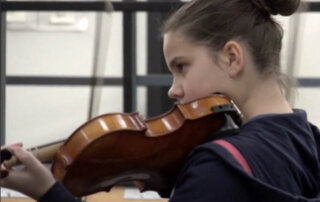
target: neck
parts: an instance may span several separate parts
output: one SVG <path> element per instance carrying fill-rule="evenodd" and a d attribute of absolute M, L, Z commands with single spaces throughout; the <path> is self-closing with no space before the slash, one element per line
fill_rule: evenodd
<path fill-rule="evenodd" d="M 258 115 L 274 113 L 278 114 L 287 113 L 292 113 L 292 109 L 286 99 L 282 93 L 279 85 L 275 78 L 270 78 L 261 82 L 257 82 L 253 85 L 250 85 L 251 89 L 249 90 L 247 89 L 246 95 L 243 100 L 239 102 L 239 107 L 242 112 L 244 116 L 243 122 L 246 122 Z"/>

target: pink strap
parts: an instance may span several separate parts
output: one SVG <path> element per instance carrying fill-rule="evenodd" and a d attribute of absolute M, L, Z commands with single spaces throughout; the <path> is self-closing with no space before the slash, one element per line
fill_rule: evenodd
<path fill-rule="evenodd" d="M 252 175 L 253 175 L 253 173 L 251 169 L 246 160 L 236 147 L 234 146 L 230 143 L 224 140 L 217 140 L 212 142 L 218 144 L 223 147 L 228 151 L 229 151 L 231 155 L 235 158 L 245 171 Z"/>

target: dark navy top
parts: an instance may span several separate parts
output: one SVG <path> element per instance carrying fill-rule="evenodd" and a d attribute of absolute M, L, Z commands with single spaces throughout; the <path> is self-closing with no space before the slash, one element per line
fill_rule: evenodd
<path fill-rule="evenodd" d="M 248 163 L 253 173 L 253 176 L 246 172 L 227 150 L 220 145 L 210 142 L 205 143 L 196 147 L 189 155 L 178 177 L 169 202 L 247 202 L 268 201 L 277 202 L 320 201 L 317 197 L 320 191 L 320 168 L 319 164 L 320 144 L 320 133 L 318 129 L 308 122 L 306 113 L 301 110 L 295 110 L 295 112 L 290 114 L 271 114 L 258 116 L 243 125 L 238 133 L 224 138 L 223 139 L 234 145 L 244 157 Z M 77 201 L 65 189 L 60 183 L 56 183 L 40 200 L 40 202 L 67 201 L 73 202 Z"/>

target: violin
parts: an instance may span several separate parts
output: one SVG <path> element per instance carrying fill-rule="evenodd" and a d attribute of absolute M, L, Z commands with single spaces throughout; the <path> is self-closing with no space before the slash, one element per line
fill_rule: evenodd
<path fill-rule="evenodd" d="M 83 196 L 102 191 L 108 191 L 115 185 L 120 183 L 136 181 L 144 184 L 142 191 L 150 190 L 158 192 L 162 196 L 169 196 L 172 190 L 178 174 L 186 157 L 194 147 L 207 141 L 209 136 L 213 134 L 214 138 L 219 138 L 221 133 L 237 128 L 241 123 L 241 113 L 232 101 L 225 96 L 216 94 L 185 104 L 176 104 L 167 113 L 151 119 L 143 120 L 138 113 L 110 113 L 99 116 L 85 123 L 75 130 L 67 140 L 36 150 L 34 155 L 43 160 L 53 159 L 51 170 L 56 179 L 62 182 L 74 196 Z M 4 163 L 8 168 L 17 164 L 17 160 L 13 157 Z"/>

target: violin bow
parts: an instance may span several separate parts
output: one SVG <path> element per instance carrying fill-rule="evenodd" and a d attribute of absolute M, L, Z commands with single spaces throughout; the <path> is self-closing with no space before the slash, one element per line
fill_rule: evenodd
<path fill-rule="evenodd" d="M 90 94 L 90 99 L 88 119 L 89 121 L 93 117 L 97 116 L 100 105 L 102 87 L 104 83 L 104 75 L 106 63 L 106 59 L 108 51 L 110 39 L 112 17 L 111 12 L 114 10 L 111 2 L 105 0 L 105 12 L 101 13 L 97 13 L 96 18 L 96 31 L 95 29 L 96 34 L 94 43 L 95 45 L 93 64 L 92 78 L 93 78 L 92 82 L 92 86 Z"/>

